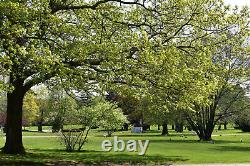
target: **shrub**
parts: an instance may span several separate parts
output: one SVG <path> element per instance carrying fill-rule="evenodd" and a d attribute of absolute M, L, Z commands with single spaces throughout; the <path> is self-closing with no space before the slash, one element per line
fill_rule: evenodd
<path fill-rule="evenodd" d="M 238 128 L 245 132 L 250 132 L 250 110 L 245 110 L 241 112 L 240 112 L 235 119 L 235 123 Z"/>
<path fill-rule="evenodd" d="M 83 146 L 87 141 L 87 137 L 90 130 L 90 128 L 81 128 L 82 130 L 77 129 L 63 130 L 59 133 L 61 133 L 61 138 L 66 148 L 66 151 L 71 152 L 76 151 L 74 150 L 81 151 Z"/>
<path fill-rule="evenodd" d="M 70 120 L 72 121 L 68 121 L 68 123 L 73 124 L 77 124 L 82 126 L 81 131 L 78 129 L 65 130 L 61 130 L 61 139 L 65 146 L 67 151 L 71 152 L 76 150 L 79 151 L 82 149 L 83 145 L 87 142 L 87 138 L 90 130 L 93 128 L 98 126 L 104 128 L 107 132 L 107 136 L 111 136 L 113 132 L 114 131 L 119 128 L 123 126 L 123 124 L 127 122 L 127 118 L 123 115 L 122 110 L 118 108 L 115 104 L 109 102 L 103 101 L 99 102 L 87 107 L 82 107 L 79 109 L 69 112 L 71 113 Z"/>

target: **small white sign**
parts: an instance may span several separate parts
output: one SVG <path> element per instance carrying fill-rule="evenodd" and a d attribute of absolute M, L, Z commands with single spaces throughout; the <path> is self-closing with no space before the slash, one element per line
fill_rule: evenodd
<path fill-rule="evenodd" d="M 143 132 L 143 128 L 141 127 L 133 127 L 131 132 L 134 133 L 142 133 Z"/>

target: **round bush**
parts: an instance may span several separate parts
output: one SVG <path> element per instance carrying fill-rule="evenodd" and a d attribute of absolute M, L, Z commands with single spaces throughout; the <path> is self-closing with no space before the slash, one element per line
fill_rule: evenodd
<path fill-rule="evenodd" d="M 250 110 L 247 110 L 243 111 L 236 117 L 235 122 L 236 126 L 244 132 L 250 132 Z"/>

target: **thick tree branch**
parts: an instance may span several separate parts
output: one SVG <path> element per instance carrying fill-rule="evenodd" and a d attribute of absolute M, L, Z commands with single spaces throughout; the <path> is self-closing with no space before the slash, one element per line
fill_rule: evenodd
<path fill-rule="evenodd" d="M 132 1 L 134 2 L 129 1 L 115 0 L 102 0 L 98 1 L 91 5 L 89 4 L 82 5 L 76 6 L 69 6 L 61 4 L 59 4 L 53 0 L 50 1 L 50 6 L 53 14 L 54 13 L 55 13 L 59 11 L 66 10 L 74 10 L 85 9 L 89 9 L 96 10 L 100 5 L 110 2 L 116 2 L 122 4 L 130 5 L 134 5 L 143 6 L 141 7 L 145 8 L 147 7 L 143 4 L 138 2 L 138 0 Z"/>

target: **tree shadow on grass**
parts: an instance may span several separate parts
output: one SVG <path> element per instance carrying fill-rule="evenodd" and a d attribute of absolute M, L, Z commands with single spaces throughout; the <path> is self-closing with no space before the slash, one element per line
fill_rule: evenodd
<path fill-rule="evenodd" d="M 182 161 L 183 162 L 189 160 L 183 158 L 180 156 L 171 156 L 151 155 L 139 156 L 136 154 L 131 154 L 107 152 L 97 151 L 91 151 L 73 152 L 69 153 L 61 150 L 48 150 L 32 149 L 31 152 L 33 153 L 28 153 L 25 155 L 20 155 L 16 156 L 10 155 L 0 154 L 0 165 L 26 165 L 24 166 L 33 165 L 41 166 L 44 165 L 75 165 L 81 163 L 84 165 L 99 165 L 122 164 L 129 164 L 127 165 L 144 164 L 153 163 L 162 164 L 178 162 Z"/>
<path fill-rule="evenodd" d="M 124 137 L 124 138 L 127 137 L 163 137 L 167 138 L 170 137 L 168 138 L 175 137 L 188 137 L 193 136 L 191 137 L 196 137 L 196 135 L 191 134 L 187 133 L 183 134 L 184 133 L 171 133 L 170 135 L 162 136 L 161 133 L 150 133 L 147 132 L 143 133 L 136 133 L 130 134 L 124 133 L 126 134 L 120 134 L 120 133 L 118 134 L 114 133 L 113 136 Z M 98 135 L 95 137 L 105 137 L 102 135 Z M 110 138 L 112 138 L 111 136 Z"/>
<path fill-rule="evenodd" d="M 249 147 L 241 146 L 218 146 L 220 147 L 212 148 L 219 151 L 227 151 L 227 152 L 229 151 L 234 152 L 232 151 L 239 152 L 249 152 L 250 151 L 250 147 L 248 146 Z"/>
<path fill-rule="evenodd" d="M 141 134 L 143 133 L 137 134 L 115 134 L 114 132 L 113 136 L 124 137 L 124 138 L 127 137 L 159 137 L 162 135 L 158 134 L 149 134 L 145 133 Z M 106 138 L 102 135 L 98 135 L 95 137 L 101 137 Z M 107 137 L 110 138 L 114 138 L 112 137 Z"/>
<path fill-rule="evenodd" d="M 170 137 L 168 138 L 170 139 L 160 140 L 150 140 L 150 143 L 154 143 L 152 142 L 157 143 L 184 143 L 199 144 L 224 144 L 234 143 L 236 144 L 241 142 L 239 141 L 223 140 L 219 140 L 207 141 L 201 141 L 197 139 L 198 140 L 191 140 L 187 138 L 179 139 L 174 139 Z"/>

